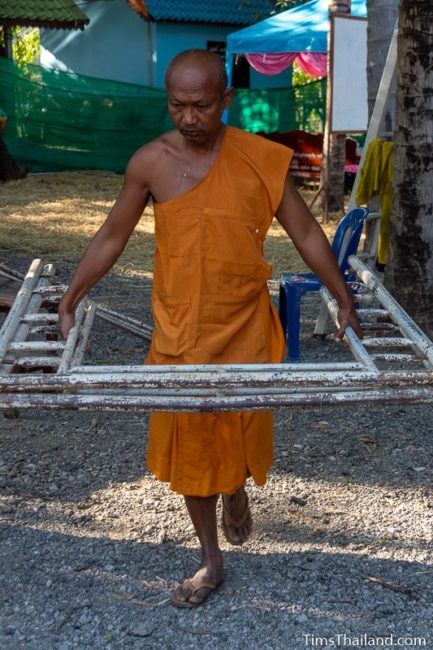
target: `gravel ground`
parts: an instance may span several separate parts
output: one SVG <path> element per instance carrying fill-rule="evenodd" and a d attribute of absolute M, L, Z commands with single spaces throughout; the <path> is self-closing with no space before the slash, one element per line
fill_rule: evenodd
<path fill-rule="evenodd" d="M 0 646 L 1 650 L 148 649 L 204 648 L 299 650 L 310 647 L 433 647 L 432 469 L 433 465 L 432 406 L 365 406 L 327 409 L 309 408 L 276 412 L 274 464 L 265 488 L 248 486 L 254 517 L 254 535 L 241 549 L 230 546 L 221 538 L 226 571 L 224 585 L 198 610 L 177 610 L 168 603 L 173 586 L 197 569 L 199 558 L 197 544 L 180 496 L 173 494 L 144 469 L 148 415 L 134 413 L 21 411 L 17 419 L 1 418 L 0 461 L 0 612 Z M 112 275 L 95 290 L 96 298 L 147 321 L 142 279 Z M 145 353 L 139 340 L 105 324 L 94 331 L 92 359 L 112 362 L 141 361 Z M 336 344 L 311 339 L 315 299 L 305 304 L 302 349 L 305 358 L 325 357 L 336 350 Z M 5 252 L 1 259 L 24 272 L 30 260 Z M 63 280 L 68 280 L 69 267 L 62 263 Z"/>

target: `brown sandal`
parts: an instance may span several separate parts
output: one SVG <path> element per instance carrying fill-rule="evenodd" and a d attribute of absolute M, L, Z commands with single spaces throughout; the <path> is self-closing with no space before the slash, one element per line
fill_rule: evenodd
<path fill-rule="evenodd" d="M 216 584 L 215 583 L 203 582 L 199 587 L 194 587 L 192 581 L 187 578 L 183 583 L 176 588 L 171 597 L 171 604 L 180 608 L 196 608 L 204 604 L 212 591 L 216 590 L 222 581 Z M 196 602 L 189 600 L 192 597 L 202 589 L 209 589 L 208 593 L 200 602 Z M 176 596 L 176 592 L 181 588 L 186 588 L 190 593 L 186 594 L 186 600 L 179 600 Z"/>

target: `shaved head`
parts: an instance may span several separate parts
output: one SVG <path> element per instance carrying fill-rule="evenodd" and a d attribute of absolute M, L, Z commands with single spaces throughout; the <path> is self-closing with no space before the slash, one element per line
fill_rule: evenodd
<path fill-rule="evenodd" d="M 185 72 L 189 70 L 194 69 L 202 73 L 204 77 L 210 77 L 223 95 L 227 85 L 227 76 L 224 62 L 220 56 L 207 50 L 199 49 L 191 49 L 180 53 L 172 60 L 167 69 L 165 77 L 165 84 L 168 89 L 177 75 L 181 76 Z"/>

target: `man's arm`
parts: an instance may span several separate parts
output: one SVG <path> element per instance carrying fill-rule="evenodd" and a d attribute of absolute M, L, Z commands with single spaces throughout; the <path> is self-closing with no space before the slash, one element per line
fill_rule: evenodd
<path fill-rule="evenodd" d="M 335 256 L 323 231 L 318 224 L 295 187 L 288 173 L 286 179 L 283 197 L 276 213 L 276 217 L 291 239 L 305 262 L 329 290 L 337 301 L 339 308 L 338 318 L 340 327 L 335 337 L 341 339 L 347 326 L 351 326 L 359 337 L 362 338 L 362 332 L 357 319 L 352 298 L 341 273 Z"/>
<path fill-rule="evenodd" d="M 75 310 L 80 301 L 101 278 L 108 272 L 122 252 L 129 238 L 141 216 L 149 198 L 150 191 L 143 177 L 143 155 L 139 151 L 129 162 L 125 175 L 123 185 L 115 203 L 106 220 L 91 241 L 81 259 L 68 289 L 59 305 L 59 325 L 62 336 L 66 338 L 75 320 L 74 316 Z"/>

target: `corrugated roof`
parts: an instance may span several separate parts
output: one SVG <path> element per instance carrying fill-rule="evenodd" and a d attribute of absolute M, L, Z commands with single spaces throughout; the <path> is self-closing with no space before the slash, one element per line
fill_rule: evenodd
<path fill-rule="evenodd" d="M 129 4 L 144 18 L 148 20 L 171 22 L 188 22 L 222 24 L 247 25 L 269 16 L 274 4 L 269 0 L 146 0 L 128 0 Z"/>
<path fill-rule="evenodd" d="M 0 24 L 5 25 L 41 26 L 46 27 L 74 29 L 83 29 L 86 24 L 90 22 L 89 18 L 83 12 L 72 0 L 0 0 Z"/>

